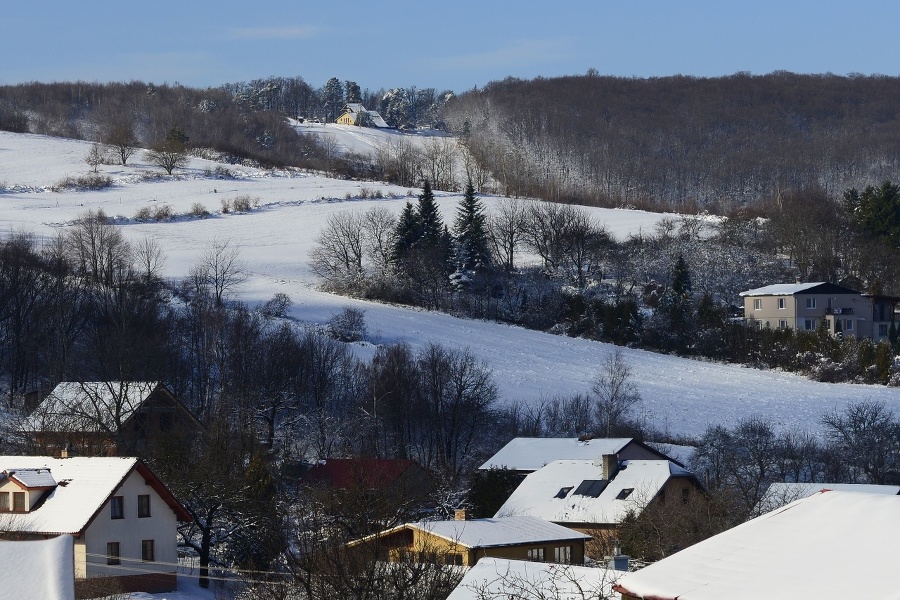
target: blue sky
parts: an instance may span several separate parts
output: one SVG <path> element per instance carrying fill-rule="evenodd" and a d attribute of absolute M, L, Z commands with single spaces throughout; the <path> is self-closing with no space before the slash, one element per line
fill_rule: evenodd
<path fill-rule="evenodd" d="M 900 57 L 893 34 L 900 19 L 900 1 L 819 1 L 559 0 L 554 2 L 490 0 L 344 2 L 160 0 L 145 2 L 94 0 L 5 1 L 0 16 L 0 85 L 31 81 L 143 81 L 203 87 L 276 75 L 301 77 L 318 88 L 331 76 L 357 81 L 364 89 L 413 86 L 461 91 L 509 76 L 525 78 L 578 74 L 593 68 L 605 75 L 647 77 L 677 74 L 715 76 L 744 71 L 759 74 L 782 70 L 804 73 L 900 74 Z"/>

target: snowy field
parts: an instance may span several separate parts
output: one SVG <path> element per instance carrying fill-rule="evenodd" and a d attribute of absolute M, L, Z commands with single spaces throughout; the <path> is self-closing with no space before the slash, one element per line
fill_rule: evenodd
<path fill-rule="evenodd" d="M 264 171 L 194 159 L 187 169 L 176 171 L 177 178 L 151 176 L 161 171 L 148 165 L 141 151 L 126 166 L 100 166 L 101 172 L 112 178 L 116 185 L 100 192 L 50 191 L 49 187 L 66 177 L 84 175 L 89 171 L 84 159 L 91 146 L 86 142 L 0 132 L 0 232 L 29 231 L 42 238 L 65 231 L 83 211 L 100 208 L 118 221 L 127 239 L 156 238 L 166 253 L 165 275 L 175 281 L 185 276 L 215 238 L 241 247 L 241 257 L 250 276 L 237 295 L 251 305 L 268 300 L 277 292 L 287 293 L 294 302 L 291 316 L 302 322 L 322 323 L 346 305 L 364 309 L 372 344 L 406 342 L 415 348 L 434 342 L 468 348 L 491 367 L 504 403 L 533 402 L 559 394 L 585 392 L 612 345 L 551 335 L 495 323 L 460 319 L 419 310 L 352 300 L 317 291 L 317 281 L 308 266 L 308 253 L 329 214 L 345 210 L 365 210 L 377 203 L 397 212 L 419 191 L 381 183 L 344 181 L 318 176 Z M 795 375 L 678 358 L 624 348 L 643 398 L 642 415 L 657 427 L 674 434 L 696 434 L 712 423 L 731 424 L 748 415 L 767 415 L 785 427 L 817 432 L 821 413 L 860 400 L 881 400 L 900 412 L 900 391 L 877 386 L 817 383 Z M 590 209 L 618 237 L 653 228 L 664 215 L 626 210 Z M 182 216 L 197 202 L 213 214 L 204 219 L 181 216 L 163 223 L 139 223 L 133 219 L 139 208 L 167 204 Z M 259 199 L 258 207 L 245 214 L 220 214 L 222 199 L 232 200 L 241 194 Z M 349 126 L 326 126 L 344 148 L 360 149 L 360 132 Z M 459 195 L 436 192 L 446 221 L 451 223 Z M 383 192 L 385 200 L 361 200 L 362 189 Z M 217 166 L 231 170 L 233 178 L 217 179 L 212 176 Z M 371 344 L 358 346 L 360 357 L 372 354 Z M 364 143 L 384 143 L 373 137 Z M 494 198 L 484 198 L 489 210 Z"/>

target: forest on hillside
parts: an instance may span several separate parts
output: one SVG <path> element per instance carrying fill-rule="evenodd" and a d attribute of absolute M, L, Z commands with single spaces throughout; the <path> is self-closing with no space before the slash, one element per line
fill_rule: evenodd
<path fill-rule="evenodd" d="M 801 75 L 779 71 L 762 77 L 741 73 L 726 77 L 706 78 L 679 76 L 643 79 L 589 75 L 529 80 L 509 78 L 452 98 L 445 110 L 445 122 L 464 139 L 471 152 L 498 178 L 507 194 L 575 203 L 695 212 L 700 209 L 721 214 L 802 189 L 819 188 L 829 197 L 838 197 L 846 189 L 896 179 L 900 149 L 900 108 L 894 100 L 900 92 L 900 78 L 880 76 Z"/>

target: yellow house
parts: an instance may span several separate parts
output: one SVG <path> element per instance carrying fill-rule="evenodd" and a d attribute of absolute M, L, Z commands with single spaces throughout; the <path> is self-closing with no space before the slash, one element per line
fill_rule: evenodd
<path fill-rule="evenodd" d="M 340 116 L 335 120 L 339 124 L 360 126 L 367 124 L 379 128 L 388 128 L 389 126 L 377 111 L 367 109 L 360 103 L 350 103 L 345 105 Z"/>
<path fill-rule="evenodd" d="M 472 566 L 482 557 L 491 557 L 568 564 L 583 564 L 585 543 L 590 537 L 579 532 L 532 517 L 519 517 L 480 519 L 467 519 L 462 511 L 457 511 L 457 519 L 449 521 L 423 521 L 401 525 L 351 543 L 350 547 L 363 548 L 390 562 L 417 561 Z"/>

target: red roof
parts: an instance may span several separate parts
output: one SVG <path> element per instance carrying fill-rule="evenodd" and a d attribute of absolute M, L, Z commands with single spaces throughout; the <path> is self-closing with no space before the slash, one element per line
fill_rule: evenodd
<path fill-rule="evenodd" d="M 329 459 L 316 465 L 310 469 L 306 476 L 309 481 L 324 483 L 330 487 L 347 489 L 356 487 L 373 488 L 377 489 L 391 486 L 408 469 L 416 462 L 409 459 L 400 460 L 394 459 Z"/>

